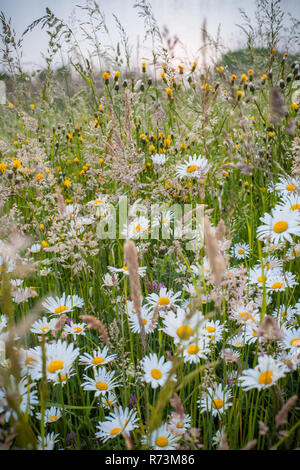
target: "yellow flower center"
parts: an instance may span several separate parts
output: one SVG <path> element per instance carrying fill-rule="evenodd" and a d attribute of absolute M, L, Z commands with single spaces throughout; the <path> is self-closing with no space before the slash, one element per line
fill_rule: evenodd
<path fill-rule="evenodd" d="M 111 405 L 111 402 L 112 404 L 111 400 L 107 400 L 106 402 L 105 400 L 105 404 L 104 402 L 105 406 L 107 406 Z"/>
<path fill-rule="evenodd" d="M 281 233 L 287 230 L 288 228 L 288 223 L 285 221 L 279 221 L 275 223 L 273 227 L 273 231 L 276 233 Z"/>
<path fill-rule="evenodd" d="M 294 191 L 296 190 L 296 186 L 293 184 L 288 184 L 286 187 L 287 190 L 290 191 Z"/>
<path fill-rule="evenodd" d="M 258 380 L 260 385 L 269 385 L 272 381 L 273 372 L 268 370 L 268 371 L 263 372 L 260 376 Z"/>
<path fill-rule="evenodd" d="M 278 282 L 273 283 L 272 285 L 272 289 L 280 289 L 283 285 L 283 283 L 278 281 Z"/>
<path fill-rule="evenodd" d="M 66 374 L 61 374 L 57 379 L 58 382 L 64 382 L 67 378 Z"/>
<path fill-rule="evenodd" d="M 104 362 L 104 359 L 101 357 L 96 357 L 92 360 L 92 364 L 96 365 L 100 364 Z"/>
<path fill-rule="evenodd" d="M 214 332 L 215 330 L 216 329 L 212 326 L 206 326 L 205 329 L 210 333 Z"/>
<path fill-rule="evenodd" d="M 41 328 L 41 331 L 45 333 L 46 332 L 49 330 L 49 326 L 45 326 Z"/>
<path fill-rule="evenodd" d="M 193 164 L 191 166 L 190 164 L 186 171 L 189 173 L 195 172 L 197 169 L 198 168 L 197 165 Z"/>
<path fill-rule="evenodd" d="M 126 271 L 128 271 L 128 267 L 127 266 L 123 266 L 122 269 Z"/>
<path fill-rule="evenodd" d="M 108 389 L 108 387 L 106 383 L 99 381 L 101 382 L 97 382 L 96 384 L 96 388 L 101 391 L 104 391 Z"/>
<path fill-rule="evenodd" d="M 264 276 L 259 276 L 257 280 L 257 281 L 261 283 L 266 280 L 266 277 Z"/>
<path fill-rule="evenodd" d="M 240 248 L 239 250 L 238 248 L 238 254 L 244 254 L 245 250 L 244 252 L 244 249 Z"/>
<path fill-rule="evenodd" d="M 145 326 L 147 324 L 147 320 L 144 318 L 143 317 L 142 321 Z"/>
<path fill-rule="evenodd" d="M 166 447 L 168 444 L 168 439 L 166 437 L 162 436 L 160 437 L 158 437 L 155 442 L 157 446 L 162 447 Z"/>
<path fill-rule="evenodd" d="M 159 380 L 162 376 L 162 374 L 160 370 L 158 369 L 152 369 L 151 371 L 151 375 L 154 379 Z"/>
<path fill-rule="evenodd" d="M 177 334 L 179 337 L 180 338 L 184 340 L 188 340 L 193 334 L 193 330 L 190 326 L 184 325 L 177 329 Z"/>
<path fill-rule="evenodd" d="M 188 354 L 197 354 L 199 352 L 200 348 L 199 349 L 198 345 L 191 345 L 187 350 Z"/>
<path fill-rule="evenodd" d="M 295 204 L 291 206 L 291 210 L 294 210 L 292 211 L 296 210 L 300 210 L 300 204 Z"/>
<path fill-rule="evenodd" d="M 135 231 L 140 231 L 141 229 L 141 225 L 137 225 L 135 228 Z"/>
<path fill-rule="evenodd" d="M 180 429 L 184 427 L 184 422 L 181 421 L 177 423 L 176 427 Z"/>
<path fill-rule="evenodd" d="M 101 200 L 96 200 L 96 202 L 95 200 L 93 204 L 96 205 L 103 203 L 103 201 Z"/>
<path fill-rule="evenodd" d="M 32 358 L 33 357 L 28 357 L 25 362 L 26 365 L 31 365 L 32 362 L 36 362 L 36 359 Z"/>
<path fill-rule="evenodd" d="M 168 305 L 170 302 L 169 298 L 165 297 L 162 297 L 158 299 L 158 304 L 161 305 Z"/>
<path fill-rule="evenodd" d="M 51 373 L 54 373 L 59 370 L 63 369 L 64 365 L 63 361 L 59 360 L 55 360 L 50 363 L 48 367 L 48 371 Z"/>
<path fill-rule="evenodd" d="M 212 401 L 212 407 L 215 409 L 219 409 L 223 407 L 224 403 L 222 399 L 216 399 Z"/>
<path fill-rule="evenodd" d="M 300 347 L 300 338 L 296 338 L 292 339 L 290 343 L 292 347 L 298 347 L 296 348 Z"/>
<path fill-rule="evenodd" d="M 55 415 L 51 416 L 48 418 L 49 423 L 50 422 L 52 422 L 57 420 L 59 418 Z"/>
<path fill-rule="evenodd" d="M 76 333 L 80 333 L 82 330 L 82 328 L 77 326 L 77 327 L 74 328 L 74 332 Z"/>
<path fill-rule="evenodd" d="M 110 435 L 114 436 L 118 434 L 121 430 L 121 428 L 119 427 L 115 427 L 117 428 L 113 428 L 110 432 Z"/>
<path fill-rule="evenodd" d="M 59 314 L 64 312 L 68 310 L 68 307 L 64 306 L 59 306 L 55 309 L 55 313 Z"/>

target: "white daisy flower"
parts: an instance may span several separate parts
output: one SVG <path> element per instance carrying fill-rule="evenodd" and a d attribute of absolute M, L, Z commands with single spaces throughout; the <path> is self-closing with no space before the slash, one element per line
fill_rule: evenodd
<path fill-rule="evenodd" d="M 239 380 L 241 387 L 246 391 L 255 388 L 261 390 L 270 387 L 288 372 L 287 367 L 279 361 L 267 355 L 258 357 L 258 364 L 252 369 L 244 370 Z"/>
<path fill-rule="evenodd" d="M 275 191 L 281 195 L 286 196 L 292 193 L 293 193 L 297 192 L 300 188 L 300 182 L 297 178 L 289 177 L 279 177 L 279 182 L 275 184 Z"/>
<path fill-rule="evenodd" d="M 191 426 L 191 416 L 188 414 L 184 414 L 184 416 L 180 416 L 180 415 L 176 413 L 172 413 L 172 416 L 168 424 L 168 427 L 172 433 L 173 434 L 177 435 L 184 434 Z"/>
<path fill-rule="evenodd" d="M 46 424 L 53 423 L 57 421 L 61 418 L 62 414 L 60 409 L 56 407 L 53 406 L 48 409 L 45 410 L 44 417 L 44 424 Z M 36 413 L 36 415 L 37 419 L 41 420 L 43 418 L 42 417 L 41 413 Z"/>
<path fill-rule="evenodd" d="M 178 307 L 176 314 L 172 311 L 168 312 L 163 319 L 163 323 L 164 327 L 160 329 L 173 338 L 175 344 L 182 344 L 186 345 L 193 341 L 193 338 L 197 336 L 199 329 L 200 325 L 203 321 L 203 316 L 200 312 L 196 312 L 188 319 L 188 312 L 183 309 Z"/>
<path fill-rule="evenodd" d="M 220 446 L 222 439 L 226 433 L 225 432 L 225 428 L 223 425 L 220 431 L 219 429 L 214 436 L 212 438 L 212 442 L 214 446 Z"/>
<path fill-rule="evenodd" d="M 196 402 L 198 403 L 201 413 L 206 412 L 212 413 L 213 417 L 218 417 L 231 406 L 230 398 L 232 397 L 229 387 L 225 386 L 224 389 L 221 384 L 218 384 L 216 388 L 208 387 L 207 392 L 203 393 L 202 397 Z"/>
<path fill-rule="evenodd" d="M 141 364 L 143 368 L 144 372 L 143 380 L 147 383 L 150 383 L 152 388 L 156 388 L 164 385 L 167 379 L 169 372 L 172 367 L 172 361 L 165 361 L 163 356 L 158 359 L 157 355 L 150 353 L 149 356 L 146 356 L 142 359 Z M 176 380 L 175 375 L 171 379 Z"/>
<path fill-rule="evenodd" d="M 64 327 L 63 331 L 68 334 L 73 335 L 73 339 L 75 340 L 77 336 L 85 335 L 86 324 L 84 323 L 79 323 L 71 322 L 70 326 L 66 324 Z"/>
<path fill-rule="evenodd" d="M 113 405 L 118 403 L 118 401 L 116 395 L 112 392 L 108 392 L 106 395 L 102 395 L 100 396 L 101 402 L 104 408 L 111 408 Z"/>
<path fill-rule="evenodd" d="M 292 243 L 292 235 L 300 236 L 300 213 L 297 211 L 291 211 L 283 210 L 281 207 L 277 206 L 272 211 L 271 215 L 266 212 L 260 220 L 264 224 L 258 227 L 257 232 L 258 239 L 262 240 L 265 238 L 269 238 L 271 242 L 277 243 L 285 240 Z"/>
<path fill-rule="evenodd" d="M 210 264 L 207 258 L 208 257 L 203 257 L 203 259 L 201 263 L 196 263 L 190 266 L 190 268 L 195 277 L 201 279 L 203 275 L 206 279 L 212 272 Z"/>
<path fill-rule="evenodd" d="M 244 324 L 248 322 L 249 322 L 254 324 L 259 322 L 260 321 L 260 317 L 257 306 L 252 302 L 247 303 L 249 304 L 242 304 L 235 306 L 230 314 L 229 318 L 236 320 L 239 324 Z"/>
<path fill-rule="evenodd" d="M 46 369 L 47 379 L 52 382 L 59 383 L 59 382 L 64 383 L 69 375 L 70 376 L 72 367 L 79 354 L 79 349 L 74 347 L 73 343 L 68 344 L 59 339 L 56 343 L 45 343 L 46 365 Z M 30 369 L 30 374 L 35 380 L 39 380 L 42 376 L 43 356 L 41 347 L 39 346 L 32 351 L 33 359 L 28 366 Z"/>
<path fill-rule="evenodd" d="M 210 351 L 208 343 L 204 340 L 206 339 L 202 337 L 203 338 L 194 338 L 191 343 L 190 345 L 186 346 L 183 352 L 184 362 L 193 363 L 197 363 L 202 359 L 207 359 L 207 355 L 208 355 Z"/>
<path fill-rule="evenodd" d="M 120 407 L 109 415 L 104 421 L 100 422 L 96 427 L 99 431 L 94 435 L 100 439 L 104 442 L 119 435 L 123 432 L 127 434 L 134 429 L 138 427 L 137 420 L 138 422 L 137 412 L 134 410 L 130 410 L 127 407 L 124 409 Z"/>
<path fill-rule="evenodd" d="M 243 259 L 248 258 L 250 252 L 250 248 L 248 244 L 244 243 L 238 243 L 232 247 L 230 251 L 233 256 L 238 259 Z"/>
<path fill-rule="evenodd" d="M 145 305 L 143 305 L 141 309 L 141 316 L 144 327 L 145 332 L 146 334 L 151 333 L 154 331 L 156 325 L 152 325 L 153 311 L 149 311 L 149 307 Z M 141 333 L 141 329 L 138 314 L 132 309 L 132 305 L 130 308 L 129 305 L 133 303 L 129 301 L 127 302 L 128 314 L 128 319 L 130 330 L 134 333 Z"/>
<path fill-rule="evenodd" d="M 282 207 L 283 210 L 298 211 L 299 213 L 300 209 L 300 194 L 298 193 L 294 193 L 286 195 L 284 195 L 282 200 L 278 202 L 278 206 Z"/>
<path fill-rule="evenodd" d="M 228 344 L 232 346 L 237 348 L 241 348 L 245 346 L 245 334 L 240 334 L 236 335 L 232 338 L 229 340 L 227 340 L 227 344 Z"/>
<path fill-rule="evenodd" d="M 152 306 L 154 309 L 156 305 L 163 306 L 169 308 L 177 305 L 180 301 L 181 291 L 175 293 L 174 294 L 172 290 L 168 290 L 168 289 L 164 287 L 160 288 L 160 289 L 158 294 L 154 293 L 152 293 L 148 296 L 146 298 L 146 302 L 151 306 Z"/>
<path fill-rule="evenodd" d="M 161 154 L 157 154 L 151 155 L 151 157 L 152 161 L 155 166 L 161 166 L 165 165 L 166 159 L 166 155 L 162 153 Z"/>
<path fill-rule="evenodd" d="M 282 274 L 271 274 L 266 281 L 266 288 L 268 292 L 277 292 L 286 290 L 287 288 L 291 288 L 299 283 L 296 282 L 296 276 L 290 272 L 287 272 L 287 271 Z"/>
<path fill-rule="evenodd" d="M 206 339 L 214 343 L 220 341 L 222 338 L 224 327 L 219 320 L 211 321 L 213 320 L 205 320 L 201 328 L 201 334 L 203 334 Z"/>
<path fill-rule="evenodd" d="M 10 398 L 14 399 L 16 403 L 19 407 L 20 413 L 27 413 L 32 416 L 34 408 L 39 402 L 38 398 L 37 391 L 32 389 L 35 385 L 34 383 L 30 383 L 26 377 L 21 378 L 21 379 L 17 384 L 14 375 L 10 375 L 8 385 L 7 383 L 6 389 L 2 389 L 1 397 L 2 397 L 0 402 L 4 409 L 8 409 L 5 413 L 5 421 L 8 422 L 12 415 L 15 420 L 19 419 L 15 410 L 10 408 L 7 400 L 7 396 L 9 393 Z"/>
<path fill-rule="evenodd" d="M 152 219 L 151 230 L 151 238 L 160 239 L 159 229 L 161 228 L 161 235 L 162 239 L 163 239 L 169 238 L 171 233 L 172 233 L 172 223 L 174 220 L 174 214 L 173 210 L 169 209 L 167 209 L 157 215 L 156 214 L 154 210 L 154 214 L 151 214 Z"/>
<path fill-rule="evenodd" d="M 91 367 L 95 368 L 101 365 L 105 365 L 113 361 L 118 356 L 115 354 L 108 355 L 108 347 L 104 345 L 103 349 L 99 348 L 93 350 L 91 354 L 90 354 L 86 352 L 81 356 L 79 358 L 79 364 L 87 366 L 86 367 L 86 369 Z"/>
<path fill-rule="evenodd" d="M 139 216 L 129 223 L 124 225 L 121 234 L 127 238 L 128 239 L 147 239 L 149 235 L 150 227 L 150 220 L 147 218 L 143 216 Z"/>
<path fill-rule="evenodd" d="M 64 292 L 62 297 L 48 297 L 42 304 L 46 311 L 53 314 L 58 315 L 64 313 L 71 312 L 75 307 L 80 308 L 84 305 L 83 299 L 76 295 L 70 295 L 66 296 Z"/>
<path fill-rule="evenodd" d="M 58 442 L 59 434 L 54 434 L 56 433 L 53 432 L 49 433 L 44 436 L 44 443 L 41 436 L 38 436 L 38 444 L 37 449 L 40 450 L 53 450 L 56 442 Z"/>
<path fill-rule="evenodd" d="M 113 276 L 108 273 L 107 272 L 103 278 L 103 282 L 102 286 L 109 287 L 114 287 L 117 282 L 118 282 L 118 278 L 115 272 L 113 275 Z M 113 277 L 114 275 L 114 279 Z"/>
<path fill-rule="evenodd" d="M 33 323 L 31 328 L 30 331 L 37 334 L 46 334 L 54 329 L 57 322 L 56 318 L 49 320 L 48 321 L 47 317 L 43 317 L 42 319 L 38 320 Z"/>
<path fill-rule="evenodd" d="M 208 161 L 205 157 L 197 156 L 195 153 L 193 156 L 189 156 L 188 160 L 185 160 L 183 164 L 177 165 L 176 170 L 176 175 L 181 178 L 186 178 L 184 177 L 193 178 L 205 178 L 206 174 L 210 167 Z"/>
<path fill-rule="evenodd" d="M 153 431 L 149 437 L 145 436 L 142 441 L 144 446 L 151 449 L 156 450 L 174 450 L 181 436 L 172 434 L 168 428 L 168 424 L 163 424 L 157 429 Z"/>
<path fill-rule="evenodd" d="M 99 395 L 103 395 L 111 391 L 116 387 L 119 387 L 120 385 L 115 377 L 115 371 L 109 372 L 104 369 L 106 368 L 100 368 L 96 370 L 94 368 L 94 379 L 84 375 L 85 380 L 82 384 L 83 389 L 87 391 L 95 391 L 95 397 L 98 397 Z"/>
<path fill-rule="evenodd" d="M 111 266 L 108 266 L 108 268 L 111 272 L 116 273 L 122 273 L 126 275 L 127 276 L 129 276 L 129 273 L 128 268 L 125 264 L 124 266 L 120 268 L 116 268 Z M 146 274 L 147 267 L 138 267 L 138 272 L 140 277 L 144 277 Z"/>
<path fill-rule="evenodd" d="M 295 322 L 296 314 L 297 310 L 296 307 L 291 306 L 291 305 L 287 307 L 284 305 L 280 305 L 272 314 L 272 315 L 280 324 L 287 323 L 291 323 Z"/>
<path fill-rule="evenodd" d="M 292 329 L 285 329 L 284 332 L 284 336 L 281 341 L 281 343 L 284 349 L 291 350 L 298 350 L 300 353 L 300 328 L 294 328 Z"/>
<path fill-rule="evenodd" d="M 258 335 L 259 324 L 251 323 L 247 322 L 245 328 L 245 341 L 247 344 L 251 344 L 261 340 L 261 339 Z"/>

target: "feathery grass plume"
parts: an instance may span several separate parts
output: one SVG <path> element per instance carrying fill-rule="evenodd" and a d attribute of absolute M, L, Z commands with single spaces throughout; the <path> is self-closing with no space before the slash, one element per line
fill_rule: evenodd
<path fill-rule="evenodd" d="M 257 443 L 257 439 L 254 439 L 250 441 L 240 450 L 250 450 L 254 448 Z"/>
<path fill-rule="evenodd" d="M 221 438 L 221 440 L 219 446 L 217 450 L 230 450 L 230 448 L 227 441 L 227 437 L 226 434 L 223 434 Z"/>
<path fill-rule="evenodd" d="M 155 325 L 157 321 L 159 312 L 163 306 L 161 306 L 158 304 L 157 304 L 154 309 L 153 315 L 151 321 L 150 330 L 154 329 Z"/>
<path fill-rule="evenodd" d="M 146 343 L 145 339 L 146 337 L 144 324 L 142 320 L 141 311 L 141 304 L 142 296 L 140 284 L 140 280 L 138 270 L 139 265 L 138 262 L 138 256 L 135 244 L 132 240 L 127 240 L 124 245 L 124 249 L 126 264 L 128 268 L 130 285 L 131 293 L 133 304 L 134 309 L 138 316 L 141 333 L 141 342 L 144 348 L 146 347 Z"/>
<path fill-rule="evenodd" d="M 91 315 L 82 315 L 81 318 L 83 322 L 87 324 L 87 328 L 89 329 L 93 329 L 97 331 L 102 340 L 106 345 L 111 345 L 110 341 L 106 328 L 102 322 L 97 318 Z"/>
<path fill-rule="evenodd" d="M 269 315 L 265 315 L 265 316 L 262 323 L 258 329 L 257 332 L 257 336 L 264 338 L 266 340 L 275 340 L 277 341 L 283 338 L 284 334 L 273 317 Z"/>
<path fill-rule="evenodd" d="M 205 249 L 213 273 L 214 279 L 217 285 L 221 282 L 224 273 L 226 268 L 224 258 L 219 252 L 217 239 L 211 229 L 210 219 L 205 215 L 204 220 Z"/>
<path fill-rule="evenodd" d="M 282 95 L 280 87 L 273 87 L 270 92 L 269 104 L 270 118 L 270 122 L 274 124 L 275 125 L 280 125 L 282 121 L 287 114 L 287 109 L 283 95 Z"/>
<path fill-rule="evenodd" d="M 225 238 L 226 230 L 225 224 L 222 218 L 219 222 L 215 233 L 217 240 L 222 241 L 224 241 Z"/>
<path fill-rule="evenodd" d="M 174 394 L 170 401 L 171 406 L 174 408 L 176 414 L 179 415 L 180 418 L 183 418 L 185 415 L 185 413 L 183 405 L 178 394 L 176 393 L 174 393 Z"/>
<path fill-rule="evenodd" d="M 287 423 L 288 414 L 289 412 L 295 404 L 298 398 L 297 394 L 292 396 L 288 400 L 277 414 L 275 417 L 276 429 L 282 425 Z"/>
<path fill-rule="evenodd" d="M 259 427 L 259 434 L 262 436 L 266 435 L 269 430 L 268 426 L 266 426 L 266 425 L 263 421 L 259 421 L 258 423 Z"/>
<path fill-rule="evenodd" d="M 131 120 L 130 116 L 131 112 L 130 105 L 129 92 L 128 88 L 125 88 L 124 95 L 124 125 L 126 132 L 127 143 L 131 143 L 132 139 Z"/>
<path fill-rule="evenodd" d="M 53 337 L 56 337 L 58 333 L 64 326 L 68 317 L 67 316 L 67 315 L 63 313 L 63 314 L 60 315 L 56 323 L 52 332 Z"/>
<path fill-rule="evenodd" d="M 57 188 L 56 194 L 57 196 L 58 209 L 61 216 L 63 216 L 65 213 L 66 209 L 66 205 L 62 194 L 61 192 L 62 191 Z"/>

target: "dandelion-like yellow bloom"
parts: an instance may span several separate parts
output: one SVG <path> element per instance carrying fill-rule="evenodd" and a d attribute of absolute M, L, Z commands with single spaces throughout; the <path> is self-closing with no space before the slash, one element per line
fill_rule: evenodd
<path fill-rule="evenodd" d="M 294 102 L 290 104 L 292 105 L 291 106 L 294 111 L 297 111 L 298 109 L 298 104 Z"/>
<path fill-rule="evenodd" d="M 110 77 L 110 72 L 104 72 L 102 75 L 102 77 L 106 80 L 108 80 Z"/>
<path fill-rule="evenodd" d="M 22 164 L 20 160 L 16 159 L 15 161 L 14 159 L 13 167 L 16 169 L 18 169 L 22 167 Z"/>
<path fill-rule="evenodd" d="M 7 167 L 7 164 L 4 162 L 1 162 L 0 165 L 0 170 L 3 174 L 6 169 Z"/>

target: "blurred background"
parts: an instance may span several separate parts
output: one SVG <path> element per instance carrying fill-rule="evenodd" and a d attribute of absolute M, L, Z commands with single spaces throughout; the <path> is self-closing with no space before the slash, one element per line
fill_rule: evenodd
<path fill-rule="evenodd" d="M 245 19 L 241 15 L 240 9 L 244 9 L 250 21 L 255 21 L 256 0 L 150 0 L 152 12 L 163 35 L 173 45 L 174 59 L 178 61 L 183 57 L 188 61 L 201 60 L 202 30 L 204 19 L 208 33 L 217 41 L 222 53 L 229 49 L 242 49 L 246 43 L 246 38 L 242 31 L 237 25 L 242 25 Z M 93 56 L 87 35 L 92 34 L 92 27 L 89 22 L 86 6 L 93 7 L 93 2 L 77 0 L 0 0 L 0 9 L 7 19 L 11 18 L 11 26 L 15 29 L 17 38 L 21 38 L 28 25 L 44 15 L 47 6 L 58 18 L 63 20 L 75 33 L 84 54 L 88 56 Z M 116 45 L 120 40 L 120 27 L 124 28 L 131 53 L 131 66 L 139 64 L 141 60 L 151 60 L 152 42 L 151 35 L 145 39 L 145 24 L 139 8 L 134 7 L 138 0 L 98 0 L 98 4 L 107 30 L 102 25 L 96 33 L 101 47 L 108 52 L 110 44 Z M 42 55 L 46 55 L 49 38 L 46 26 L 43 30 L 40 24 L 25 35 L 22 42 L 22 63 L 25 70 L 29 70 L 46 64 Z M 287 31 L 290 27 L 289 18 L 300 18 L 300 0 L 281 0 L 280 5 L 284 14 L 283 21 Z M 56 55 L 53 64 L 60 65 L 66 52 L 61 52 Z M 283 37 L 281 47 L 291 49 L 295 48 L 295 44 L 284 44 Z"/>

